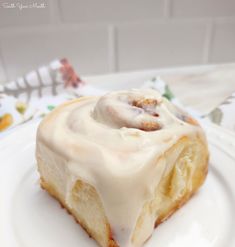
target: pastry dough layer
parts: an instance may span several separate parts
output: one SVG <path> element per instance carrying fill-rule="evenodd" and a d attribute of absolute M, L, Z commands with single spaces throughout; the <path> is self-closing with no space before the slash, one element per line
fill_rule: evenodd
<path fill-rule="evenodd" d="M 208 160 L 208 153 L 206 141 L 202 130 L 193 119 L 176 109 L 156 92 L 152 90 L 139 90 L 113 93 L 101 98 L 92 97 L 84 98 L 69 102 L 57 108 L 43 120 L 38 129 L 36 154 L 42 187 L 59 200 L 90 235 L 103 247 L 132 247 L 141 246 L 152 234 L 154 227 L 166 219 L 192 196 L 202 184 L 207 174 Z"/>

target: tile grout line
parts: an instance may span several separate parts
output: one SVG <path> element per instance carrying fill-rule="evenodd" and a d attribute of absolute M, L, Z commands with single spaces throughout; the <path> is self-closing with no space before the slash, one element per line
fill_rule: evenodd
<path fill-rule="evenodd" d="M 117 72 L 117 52 L 116 41 L 117 43 L 116 36 L 116 27 L 113 25 L 109 25 L 108 28 L 108 60 L 109 72 Z"/>
<path fill-rule="evenodd" d="M 50 13 L 50 22 L 52 23 L 50 23 L 53 27 L 53 25 L 57 25 L 61 23 L 61 10 L 60 5 L 58 1 L 59 0 L 55 0 L 51 2 Z"/>
<path fill-rule="evenodd" d="M 120 70 L 119 65 L 120 67 L 119 60 L 119 56 L 118 41 L 118 31 L 117 26 L 115 26 L 114 33 L 114 40 L 115 56 L 115 72 L 119 72 Z"/>
<path fill-rule="evenodd" d="M 214 23 L 212 19 L 207 23 L 207 24 L 205 40 L 203 52 L 203 63 L 208 63 L 209 61 L 209 60 L 211 53 L 211 48 L 213 40 L 214 34 Z"/>
<path fill-rule="evenodd" d="M 164 19 L 168 19 L 170 18 L 172 13 L 171 14 L 172 10 L 171 12 L 172 5 L 172 1 L 170 0 L 166 0 L 164 1 L 163 12 L 163 17 Z"/>
<path fill-rule="evenodd" d="M 7 67 L 5 61 L 2 51 L 2 47 L 0 46 L 0 57 L 2 65 L 2 67 L 5 79 L 5 84 L 8 80 L 9 82 L 9 75 L 7 71 Z M 0 44 L 1 45 L 1 42 Z"/>

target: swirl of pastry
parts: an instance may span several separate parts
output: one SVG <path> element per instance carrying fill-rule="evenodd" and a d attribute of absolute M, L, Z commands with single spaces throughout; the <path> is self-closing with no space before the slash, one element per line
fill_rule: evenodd
<path fill-rule="evenodd" d="M 162 128 L 161 122 L 159 118 L 158 108 L 161 104 L 162 101 L 161 96 L 156 93 L 155 95 L 151 94 L 146 97 L 138 91 L 132 90 L 134 91 L 128 92 L 110 93 L 100 98 L 95 107 L 94 112 L 94 118 L 101 122 L 117 128 L 125 127 L 130 128 L 134 128 L 146 131 L 153 131 L 158 130 Z"/>
<path fill-rule="evenodd" d="M 115 128 L 123 128 L 121 127 L 133 128 L 145 131 L 154 131 L 162 129 L 166 127 L 171 123 L 178 120 L 194 125 L 198 125 L 198 123 L 193 119 L 185 112 L 179 108 L 175 106 L 170 103 L 157 92 L 152 90 L 145 90 L 146 95 L 142 93 L 138 90 L 133 90 L 128 92 L 124 91 L 114 93 L 110 93 L 100 98 L 95 106 L 93 115 L 96 120 L 102 123 L 107 124 Z"/>

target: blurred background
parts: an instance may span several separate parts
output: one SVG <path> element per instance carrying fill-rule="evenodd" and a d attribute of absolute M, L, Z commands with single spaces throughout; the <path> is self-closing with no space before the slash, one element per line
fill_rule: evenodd
<path fill-rule="evenodd" d="M 38 0 L 0 1 L 0 82 L 6 82 L 56 58 L 67 57 L 74 66 L 77 72 L 82 75 L 89 75 L 110 73 L 124 71 L 206 64 L 235 62 L 235 0 L 102 0 L 98 1 L 92 0 Z"/>

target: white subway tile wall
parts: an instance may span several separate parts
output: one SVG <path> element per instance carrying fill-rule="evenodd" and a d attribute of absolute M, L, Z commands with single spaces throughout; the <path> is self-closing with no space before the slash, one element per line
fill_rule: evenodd
<path fill-rule="evenodd" d="M 84 1 L 64 0 L 60 0 L 62 19 L 66 22 L 86 22 L 90 23 L 95 22 L 106 22 L 104 23 L 117 22 L 142 20 L 155 19 L 164 16 L 164 0 L 123 0 L 119 1 L 115 0 L 103 0 L 99 1 L 89 0 Z"/>
<path fill-rule="evenodd" d="M 204 43 L 206 32 L 206 24 L 201 22 L 196 22 L 192 21 L 188 22 L 182 21 L 166 21 L 168 22 L 156 23 L 144 23 L 124 25 L 118 26 L 117 31 L 118 40 L 117 42 L 119 69 L 122 70 L 130 70 L 151 68 L 190 64 L 199 64 L 203 62 Z"/>
<path fill-rule="evenodd" d="M 233 0 L 172 0 L 172 15 L 178 17 L 210 17 L 229 16 L 234 16 L 235 14 L 235 1 Z"/>
<path fill-rule="evenodd" d="M 108 70 L 108 30 L 101 26 L 93 26 L 86 27 L 76 27 L 71 26 L 65 27 L 59 27 L 55 29 L 50 27 L 36 28 L 33 30 L 19 30 L 3 35 L 0 34 L 0 37 L 4 62 L 8 65 L 6 69 L 7 75 L 13 78 L 21 74 L 31 70 L 40 65 L 47 63 L 56 58 L 61 58 L 65 57 L 69 59 L 77 71 L 81 71 L 84 73 L 101 73 Z"/>
<path fill-rule="evenodd" d="M 109 0 L 94 1 L 90 0 L 83 1 L 79 0 L 74 1 L 70 0 L 20 0 L 0 1 L 0 82 L 5 82 L 23 74 L 34 68 L 47 63 L 55 58 L 66 57 L 70 59 L 78 73 L 87 75 L 129 70 L 198 64 L 207 63 L 235 62 L 235 0 L 229 0 L 127 0 L 123 1 Z"/>
<path fill-rule="evenodd" d="M 235 20 L 233 21 L 226 21 L 220 22 L 215 24 L 213 38 L 211 46 L 211 54 L 209 60 L 209 61 L 217 63 L 222 62 L 234 62 L 235 60 Z"/>

